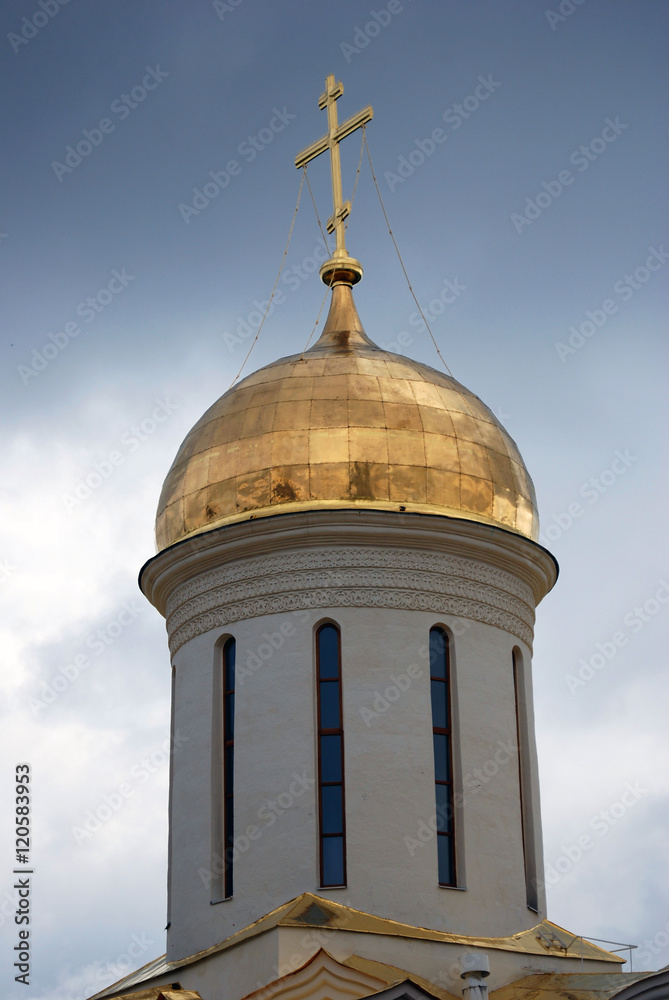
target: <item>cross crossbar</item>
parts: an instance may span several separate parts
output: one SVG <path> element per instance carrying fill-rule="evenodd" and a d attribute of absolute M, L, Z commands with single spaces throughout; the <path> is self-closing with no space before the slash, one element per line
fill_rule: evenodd
<path fill-rule="evenodd" d="M 372 106 L 368 106 L 337 127 L 335 135 L 326 134 L 299 154 L 295 160 L 295 166 L 299 168 L 330 148 L 332 142 L 337 143 L 357 129 L 371 120 L 373 116 Z"/>
<path fill-rule="evenodd" d="M 369 105 L 340 125 L 337 120 L 336 100 L 343 95 L 344 90 L 342 82 L 335 83 L 335 75 L 329 75 L 326 79 L 326 88 L 319 100 L 319 108 L 328 112 L 328 133 L 300 153 L 295 160 L 296 168 L 305 167 L 308 162 L 328 150 L 330 151 L 332 188 L 333 198 L 333 213 L 327 224 L 328 232 L 336 232 L 336 245 L 335 256 L 341 258 L 346 257 L 344 233 L 344 222 L 350 211 L 350 203 L 342 198 L 341 172 L 339 150 L 339 142 L 353 132 L 363 126 L 373 118 L 373 108 Z"/>

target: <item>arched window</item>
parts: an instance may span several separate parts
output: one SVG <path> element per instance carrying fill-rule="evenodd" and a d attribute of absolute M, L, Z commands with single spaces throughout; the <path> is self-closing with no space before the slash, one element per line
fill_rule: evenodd
<path fill-rule="evenodd" d="M 170 774 L 168 800 L 168 814 L 169 818 L 168 833 L 168 862 L 167 885 L 167 913 L 166 930 L 171 926 L 172 896 L 172 851 L 173 805 L 174 773 L 174 758 L 173 751 L 170 757 Z M 172 661 L 171 666 L 171 711 L 170 734 L 170 747 L 175 748 L 176 728 L 176 665 Z"/>
<path fill-rule="evenodd" d="M 215 646 L 213 677 L 211 761 L 211 856 L 209 873 L 210 903 L 218 903 L 230 898 L 233 893 L 234 811 L 234 745 L 236 640 L 232 637 L 222 638 Z"/>
<path fill-rule="evenodd" d="M 230 898 L 233 893 L 234 812 L 234 720 L 236 640 L 230 637 L 223 646 L 223 690 L 222 694 L 223 706 L 223 845 L 224 849 L 223 898 Z"/>
<path fill-rule="evenodd" d="M 223 649 L 223 838 L 225 850 L 225 898 L 229 899 L 232 894 L 232 854 L 234 849 L 235 831 L 235 660 L 237 645 L 234 639 L 228 639 Z"/>
<path fill-rule="evenodd" d="M 316 644 L 318 703 L 318 781 L 320 860 L 320 883 L 322 887 L 346 885 L 345 803 L 344 792 L 344 761 L 340 633 L 335 625 L 327 623 L 319 627 L 316 634 Z"/>
<path fill-rule="evenodd" d="M 518 770 L 522 837 L 526 884 L 527 906 L 535 912 L 539 913 L 538 900 L 533 798 L 531 781 L 529 748 L 530 732 L 527 714 L 527 695 L 523 659 L 519 649 L 514 648 L 512 654 L 516 715 L 516 730 L 518 754 Z"/>
<path fill-rule="evenodd" d="M 429 649 L 434 758 L 436 797 L 436 823 L 438 862 L 438 879 L 441 886 L 456 886 L 453 789 L 453 771 L 449 648 L 449 637 L 445 630 L 434 626 L 430 631 Z"/>

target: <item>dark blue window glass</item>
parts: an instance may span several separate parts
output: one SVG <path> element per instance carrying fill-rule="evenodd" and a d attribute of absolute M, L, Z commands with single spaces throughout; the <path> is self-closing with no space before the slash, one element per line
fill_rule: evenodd
<path fill-rule="evenodd" d="M 342 835 L 335 837 L 323 837 L 322 842 L 322 880 L 323 886 L 341 886 L 345 885 L 344 864 L 344 839 Z"/>
<path fill-rule="evenodd" d="M 433 737 L 435 769 L 435 780 L 438 782 L 446 782 L 450 780 L 450 741 L 448 735 L 441 733 L 434 733 Z"/>
<path fill-rule="evenodd" d="M 453 812 L 452 807 L 450 789 L 449 785 L 436 783 L 436 806 L 437 828 L 438 832 L 446 833 L 450 833 L 452 829 Z"/>
<path fill-rule="evenodd" d="M 320 683 L 320 695 L 321 717 L 320 721 L 321 729 L 338 729 L 340 726 L 340 685 L 338 681 L 326 681 Z"/>
<path fill-rule="evenodd" d="M 326 783 L 341 782 L 343 777 L 342 772 L 342 737 L 339 735 L 322 735 L 320 738 L 320 744 L 321 782 Z"/>
<path fill-rule="evenodd" d="M 343 787 L 339 784 L 337 785 L 326 785 L 322 787 L 322 834 L 343 834 Z"/>
<path fill-rule="evenodd" d="M 235 667 L 235 660 L 236 656 L 235 643 L 234 639 L 231 639 L 226 642 L 225 649 L 224 682 L 226 689 L 234 689 Z"/>
<path fill-rule="evenodd" d="M 224 777 L 226 790 L 230 795 L 234 794 L 234 747 L 227 747 L 224 756 Z"/>
<path fill-rule="evenodd" d="M 443 630 L 437 629 L 433 629 L 430 634 L 430 672 L 432 677 L 446 678 L 446 664 L 447 638 Z"/>
<path fill-rule="evenodd" d="M 443 629 L 436 627 L 431 629 L 429 642 L 435 783 L 435 795 L 437 830 L 438 879 L 440 885 L 455 885 L 454 815 L 450 707 L 449 690 L 450 680 L 448 635 Z"/>
<path fill-rule="evenodd" d="M 318 635 L 319 673 L 320 679 L 339 679 L 339 632 L 333 625 L 325 625 L 320 628 Z"/>
<path fill-rule="evenodd" d="M 340 632 L 334 625 L 326 624 L 319 628 L 316 638 L 317 655 L 319 755 L 318 774 L 319 779 L 318 792 L 319 809 L 320 871 L 322 887 L 345 885 L 345 813 L 343 747 Z"/>
<path fill-rule="evenodd" d="M 444 681 L 437 679 L 431 679 L 431 686 L 432 707 L 433 725 L 435 729 L 448 729 L 448 710 L 446 684 Z"/>
<path fill-rule="evenodd" d="M 226 739 L 234 739 L 234 689 L 230 693 L 226 694 L 224 701 L 225 715 L 224 723 L 226 736 Z"/>
<path fill-rule="evenodd" d="M 453 837 L 444 835 L 438 835 L 437 839 L 439 878 L 440 884 L 445 885 L 455 885 L 455 873 L 454 852 Z"/>

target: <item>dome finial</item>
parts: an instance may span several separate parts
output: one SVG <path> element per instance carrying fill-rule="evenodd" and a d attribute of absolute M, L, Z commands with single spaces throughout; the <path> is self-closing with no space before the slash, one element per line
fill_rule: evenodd
<path fill-rule="evenodd" d="M 339 141 L 371 120 L 373 116 L 372 106 L 368 106 L 339 126 L 337 119 L 336 101 L 344 92 L 343 84 L 335 81 L 335 76 L 331 74 L 326 77 L 326 88 L 319 100 L 319 109 L 327 109 L 328 121 L 328 133 L 297 156 L 295 162 L 296 168 L 305 167 L 307 163 L 329 148 L 330 154 L 333 200 L 333 213 L 327 223 L 327 232 L 336 234 L 336 248 L 332 257 L 323 264 L 320 270 L 321 279 L 329 286 L 341 283 L 353 285 L 361 279 L 363 272 L 361 263 L 348 255 L 345 245 L 345 229 L 344 222 L 351 210 L 351 202 L 342 200 L 342 192 Z"/>

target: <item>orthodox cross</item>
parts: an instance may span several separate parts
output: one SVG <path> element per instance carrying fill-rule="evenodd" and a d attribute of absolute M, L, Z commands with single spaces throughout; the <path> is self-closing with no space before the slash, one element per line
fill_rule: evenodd
<path fill-rule="evenodd" d="M 336 232 L 336 243 L 335 258 L 347 258 L 344 235 L 344 221 L 350 212 L 351 206 L 349 201 L 342 202 L 342 190 L 339 145 L 341 140 L 371 120 L 373 116 L 372 106 L 368 106 L 342 124 L 338 124 L 336 101 L 345 92 L 341 82 L 335 83 L 335 75 L 329 75 L 326 79 L 326 88 L 319 100 L 318 105 L 321 110 L 326 108 L 328 117 L 328 133 L 299 154 L 295 160 L 296 167 L 300 168 L 319 155 L 329 149 L 330 153 L 333 206 L 333 214 L 327 222 L 327 232 Z"/>

